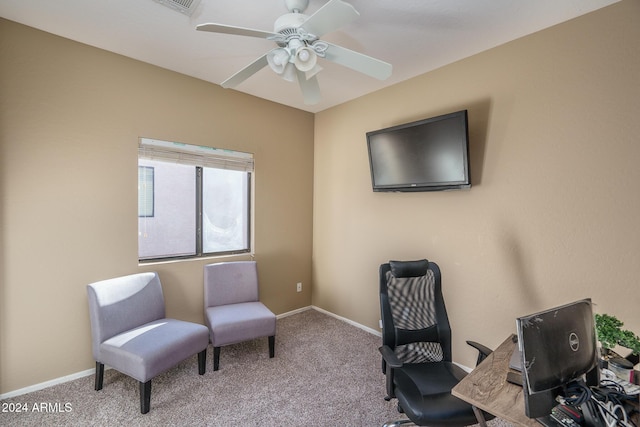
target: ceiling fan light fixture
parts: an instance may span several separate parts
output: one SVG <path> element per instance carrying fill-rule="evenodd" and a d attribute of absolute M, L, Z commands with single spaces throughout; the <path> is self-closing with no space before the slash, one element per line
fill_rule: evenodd
<path fill-rule="evenodd" d="M 294 64 L 289 62 L 284 68 L 284 72 L 282 74 L 283 79 L 289 82 L 295 82 L 296 80 L 296 68 Z"/>
<path fill-rule="evenodd" d="M 278 74 L 283 74 L 288 63 L 289 63 L 290 55 L 289 51 L 283 48 L 279 48 L 273 50 L 267 54 L 267 61 L 271 69 Z"/>
<path fill-rule="evenodd" d="M 297 57 L 300 61 L 304 62 L 308 62 L 310 59 L 310 55 L 307 49 L 305 48 L 301 49 L 300 48 L 298 52 L 297 53 Z"/>
<path fill-rule="evenodd" d="M 301 47 L 296 50 L 294 58 L 294 63 L 297 69 L 303 72 L 307 72 L 312 70 L 316 66 L 317 60 L 317 56 L 313 49 L 306 47 Z"/>

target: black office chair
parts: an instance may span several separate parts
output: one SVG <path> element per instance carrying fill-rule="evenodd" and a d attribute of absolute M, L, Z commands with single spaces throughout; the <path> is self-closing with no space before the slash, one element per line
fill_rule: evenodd
<path fill-rule="evenodd" d="M 451 331 L 441 289 L 441 273 L 437 264 L 425 260 L 415 261 L 391 261 L 380 266 L 380 291 L 383 345 L 380 350 L 383 357 L 382 368 L 386 376 L 387 400 L 397 398 L 399 412 L 404 412 L 410 419 L 384 424 L 388 427 L 411 423 L 421 426 L 464 426 L 482 422 L 479 418 L 491 419 L 491 415 L 480 413 L 478 419 L 472 406 L 452 395 L 451 390 L 467 373 L 452 362 L 451 345 Z M 466 341 L 479 351 L 477 364 L 492 352 L 487 347 L 471 341 Z"/>

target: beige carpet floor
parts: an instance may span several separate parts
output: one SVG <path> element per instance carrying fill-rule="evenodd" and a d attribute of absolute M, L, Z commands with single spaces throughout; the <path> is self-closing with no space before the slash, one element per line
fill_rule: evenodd
<path fill-rule="evenodd" d="M 394 402 L 385 402 L 384 378 L 380 368 L 379 337 L 315 310 L 309 310 L 277 320 L 276 357 L 269 360 L 267 338 L 222 348 L 219 372 L 212 371 L 212 348 L 208 348 L 207 373 L 201 377 L 197 372 L 197 360 L 195 356 L 153 380 L 150 412 L 143 416 L 139 410 L 138 382 L 114 370 L 106 370 L 103 391 L 93 391 L 93 375 L 27 394 L 0 401 L 0 409 L 15 410 L 0 413 L 0 426 L 239 426 L 381 426 L 387 421 L 407 417 L 398 413 Z M 493 427 L 510 426 L 502 420 L 493 420 L 488 424 Z M 24 412 L 15 412 L 19 406 Z"/>

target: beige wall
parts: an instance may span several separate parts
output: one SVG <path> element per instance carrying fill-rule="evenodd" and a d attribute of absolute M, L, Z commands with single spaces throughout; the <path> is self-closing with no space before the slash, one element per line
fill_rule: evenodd
<path fill-rule="evenodd" d="M 311 305 L 311 288 L 313 137 L 314 115 L 265 101 L 0 19 L 0 242 L 0 394 L 93 368 L 85 284 L 110 277 L 149 270 L 160 272 L 169 316 L 202 323 L 202 268 L 205 263 L 220 260 L 202 260 L 140 267 L 137 262 L 137 143 L 140 136 L 254 152 L 256 165 L 255 218 L 255 252 L 261 283 L 261 298 L 276 314 Z M 302 293 L 295 293 L 295 283 L 300 281 L 306 284 Z"/>
<path fill-rule="evenodd" d="M 515 330 L 515 317 L 590 296 L 600 311 L 616 315 L 640 335 L 640 44 L 640 1 L 627 0 L 607 8 L 491 50 L 316 115 L 315 138 L 313 276 L 313 304 L 376 329 L 379 317 L 377 269 L 389 259 L 429 259 L 439 263 L 443 274 L 443 288 L 454 333 L 454 359 L 471 367 L 476 356 L 463 340 L 474 339 L 494 347 Z M 365 132 L 462 109 L 469 111 L 473 187 L 468 191 L 404 194 L 372 193 L 365 138 Z"/>

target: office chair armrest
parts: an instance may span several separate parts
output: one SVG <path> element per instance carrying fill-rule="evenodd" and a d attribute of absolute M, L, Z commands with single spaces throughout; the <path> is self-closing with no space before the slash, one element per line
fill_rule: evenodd
<path fill-rule="evenodd" d="M 395 397 L 394 386 L 394 369 L 403 367 L 403 362 L 399 360 L 399 359 L 390 347 L 386 345 L 378 348 L 382 355 L 384 363 L 383 364 L 383 368 L 385 372 L 387 396 L 384 399 L 388 401 Z"/>
<path fill-rule="evenodd" d="M 478 352 L 479 352 L 477 361 L 476 366 L 481 363 L 484 359 L 492 353 L 492 350 L 485 346 L 481 344 L 474 341 L 469 341 L 469 340 L 465 342 L 471 346 L 478 350 Z"/>
<path fill-rule="evenodd" d="M 399 368 L 403 366 L 403 362 L 399 360 L 397 356 L 389 346 L 385 345 L 381 347 L 380 346 L 379 350 L 383 358 L 387 365 L 391 368 Z"/>

